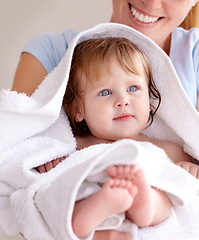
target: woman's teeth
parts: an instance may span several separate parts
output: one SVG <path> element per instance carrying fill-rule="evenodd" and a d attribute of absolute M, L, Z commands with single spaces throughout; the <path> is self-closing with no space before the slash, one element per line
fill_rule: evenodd
<path fill-rule="evenodd" d="M 140 13 L 135 9 L 131 6 L 131 12 L 134 17 L 139 21 L 143 23 L 153 23 L 159 19 L 159 17 L 149 17 L 151 16 L 144 15 L 141 13 Z"/>

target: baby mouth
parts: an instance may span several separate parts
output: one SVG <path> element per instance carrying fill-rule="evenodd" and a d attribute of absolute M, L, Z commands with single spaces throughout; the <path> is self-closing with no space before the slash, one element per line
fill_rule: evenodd
<path fill-rule="evenodd" d="M 133 118 L 134 116 L 130 114 L 122 114 L 119 116 L 114 118 L 113 120 L 126 121 Z"/>
<path fill-rule="evenodd" d="M 134 16 L 136 20 L 140 21 L 142 23 L 152 23 L 156 22 L 159 18 L 160 17 L 153 17 L 146 15 L 143 14 L 139 12 L 129 4 L 132 15 Z"/>

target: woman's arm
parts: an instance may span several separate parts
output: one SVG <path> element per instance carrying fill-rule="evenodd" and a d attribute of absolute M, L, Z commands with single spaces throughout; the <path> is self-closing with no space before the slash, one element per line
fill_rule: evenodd
<path fill-rule="evenodd" d="M 24 52 L 22 55 L 17 68 L 16 71 L 14 79 L 13 84 L 12 90 L 25 93 L 29 96 L 34 92 L 45 77 L 47 74 L 47 72 L 41 63 L 32 55 L 30 53 Z"/>

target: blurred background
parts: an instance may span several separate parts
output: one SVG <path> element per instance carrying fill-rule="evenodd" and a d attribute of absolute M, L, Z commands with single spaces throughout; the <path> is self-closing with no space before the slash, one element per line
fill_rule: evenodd
<path fill-rule="evenodd" d="M 63 29 L 69 28 L 78 31 L 84 30 L 93 26 L 99 23 L 108 22 L 111 15 L 111 0 L 101 0 L 99 1 L 93 0 L 76 1 L 66 0 L 4 0 L 0 0 L 0 27 L 1 31 L 0 46 L 0 89 L 5 88 L 11 88 L 14 75 L 19 59 L 20 53 L 24 46 L 31 38 L 40 33 L 47 32 L 57 32 L 61 33 Z"/>
<path fill-rule="evenodd" d="M 29 40 L 36 35 L 45 32 L 56 32 L 61 33 L 63 29 L 71 29 L 79 31 L 92 27 L 99 23 L 108 22 L 110 18 L 112 9 L 111 6 L 111 0 L 102 0 L 98 1 L 94 0 L 75 1 L 67 0 L 0 0 L 0 27 L 1 31 L 0 46 L 0 89 L 11 89 L 14 75 L 20 56 L 22 49 Z M 0 240 L 22 240 L 23 238 L 19 236 L 9 237 L 0 232 Z"/>

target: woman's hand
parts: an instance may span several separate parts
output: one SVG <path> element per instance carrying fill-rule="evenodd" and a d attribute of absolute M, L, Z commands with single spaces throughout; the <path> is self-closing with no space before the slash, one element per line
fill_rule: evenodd
<path fill-rule="evenodd" d="M 63 157 L 55 159 L 50 162 L 48 162 L 40 166 L 36 167 L 36 169 L 39 173 L 43 173 L 47 172 L 56 167 L 59 163 L 63 161 L 66 157 Z"/>
<path fill-rule="evenodd" d="M 94 240 L 130 240 L 130 235 L 127 233 L 111 230 L 105 230 L 103 231 L 96 231 L 94 236 L 93 239 Z"/>
<path fill-rule="evenodd" d="M 181 161 L 182 162 L 177 162 L 179 163 L 175 164 L 183 168 L 184 169 L 193 176 L 197 178 L 198 180 L 199 178 L 199 166 L 193 163 L 189 162 Z"/>

